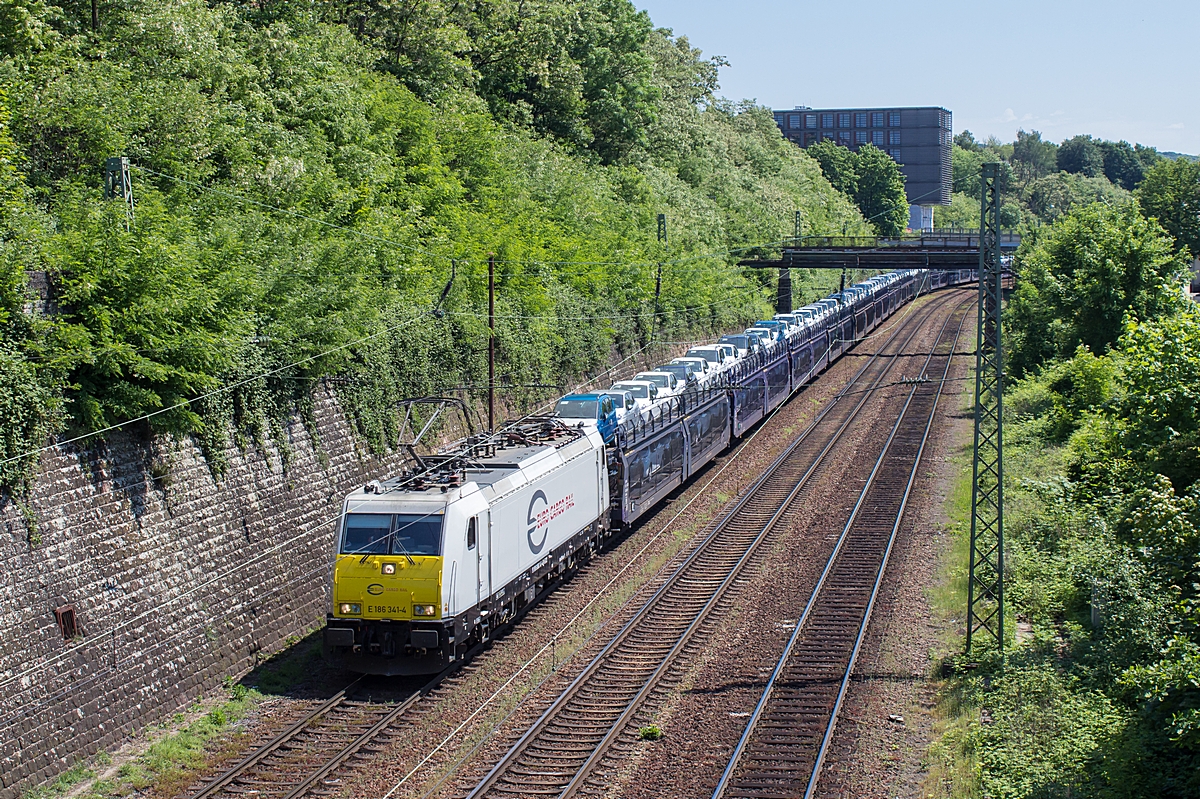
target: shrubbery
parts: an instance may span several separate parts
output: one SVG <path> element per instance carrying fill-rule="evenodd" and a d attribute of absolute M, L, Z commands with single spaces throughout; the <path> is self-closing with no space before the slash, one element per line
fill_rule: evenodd
<path fill-rule="evenodd" d="M 953 683 L 959 703 L 971 709 L 966 726 L 955 726 L 934 754 L 977 763 L 974 792 L 990 797 L 1141 796 L 1190 797 L 1200 794 L 1200 467 L 1197 407 L 1200 381 L 1200 311 L 1180 302 L 1180 272 L 1172 241 L 1133 209 L 1095 207 L 1072 212 L 1042 238 L 1018 270 L 1018 288 L 1006 316 L 1017 356 L 1029 373 L 1006 394 L 1007 590 L 1010 610 L 1029 632 L 1003 669 L 991 658 Z"/>
<path fill-rule="evenodd" d="M 13 454 L 33 448 L 59 420 L 81 435 L 148 414 L 154 432 L 198 435 L 218 468 L 228 423 L 249 440 L 278 429 L 279 418 L 305 408 L 313 382 L 333 375 L 358 427 L 375 448 L 394 442 L 396 399 L 460 387 L 477 397 L 485 377 L 486 258 L 498 260 L 499 382 L 516 386 L 562 384 L 658 337 L 705 335 L 767 312 L 771 275 L 730 267 L 790 234 L 797 208 L 812 233 L 867 229 L 854 205 L 830 187 L 815 164 L 780 135 L 768 110 L 715 98 L 717 65 L 623 0 L 413 7 L 215 3 L 186 0 L 129 0 L 101 6 L 100 31 L 90 32 L 88 8 L 17 0 L 12 13 L 0 13 L 0 83 L 10 88 L 0 144 L 4 204 L 0 289 L 7 357 L 2 368 L 37 372 L 36 391 L 3 394 L 16 423 L 4 443 Z M 101 192 L 105 158 L 130 156 L 136 205 L 133 221 Z M 24 312 L 26 275 L 35 269 L 49 276 L 51 313 L 39 319 Z M 665 330 L 652 327 L 655 263 L 664 262 L 661 303 Z M 656 241 L 656 214 L 667 214 L 669 247 Z M 509 398 L 517 407 L 534 392 L 519 387 Z M 429 314 L 454 275 L 437 317 Z"/>

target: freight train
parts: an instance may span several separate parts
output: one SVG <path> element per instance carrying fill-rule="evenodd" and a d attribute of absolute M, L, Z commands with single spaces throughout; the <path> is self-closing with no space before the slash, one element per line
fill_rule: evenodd
<path fill-rule="evenodd" d="M 740 352 L 736 361 L 719 375 L 627 415 L 607 442 L 597 427 L 555 417 L 526 417 L 495 432 L 473 436 L 438 455 L 424 456 L 418 467 L 400 476 L 371 482 L 346 497 L 335 541 L 331 608 L 322 639 L 326 660 L 358 672 L 385 675 L 433 674 L 444 670 L 517 619 L 556 584 L 731 445 L 843 353 L 920 292 L 976 280 L 974 270 L 923 272 L 908 270 L 878 276 L 794 312 L 779 339 Z"/>

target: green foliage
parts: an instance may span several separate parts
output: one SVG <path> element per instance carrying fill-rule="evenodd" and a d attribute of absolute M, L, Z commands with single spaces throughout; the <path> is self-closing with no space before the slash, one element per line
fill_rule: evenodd
<path fill-rule="evenodd" d="M 1059 171 L 1091 177 L 1096 177 L 1104 174 L 1104 155 L 1098 143 L 1089 135 L 1078 135 L 1063 142 L 1057 153 L 1057 166 Z"/>
<path fill-rule="evenodd" d="M 1024 641 L 1011 648 L 1003 671 L 995 659 L 951 681 L 959 716 L 932 754 L 944 761 L 938 773 L 960 774 L 967 764 L 976 768 L 975 792 L 987 796 L 1191 797 L 1200 793 L 1200 444 L 1197 408 L 1200 383 L 1200 315 L 1172 290 L 1179 259 L 1160 227 L 1136 214 L 1136 208 L 1095 206 L 1072 213 L 1048 230 L 1022 256 L 1022 270 L 1041 264 L 1046 274 L 1023 271 L 1009 311 L 1018 355 L 1031 340 L 1032 319 L 1063 341 L 1121 332 L 1103 356 L 1080 346 L 1068 360 L 1056 346 L 1039 369 L 1010 387 L 1006 397 L 1006 594 L 1009 612 L 1024 624 Z"/>
<path fill-rule="evenodd" d="M 84 196 L 61 196 L 58 209 L 63 232 L 49 257 L 60 321 L 56 334 L 62 342 L 62 358 L 68 361 L 72 384 L 70 411 L 80 430 L 97 430 L 150 412 L 165 411 L 151 421 L 158 429 L 197 432 L 202 425 L 199 416 L 183 402 L 219 385 L 219 376 L 229 371 L 242 340 L 253 334 L 250 296 L 246 296 L 247 276 L 237 274 L 246 266 L 213 256 L 203 248 L 203 241 L 177 214 L 171 214 L 154 191 L 141 194 L 136 225 L 126 232 L 122 207 Z"/>
<path fill-rule="evenodd" d="M 1138 144 L 1132 146 L 1124 140 L 1116 142 L 1104 141 L 1098 142 L 1103 155 L 1104 174 L 1112 183 L 1130 191 L 1134 190 L 1141 182 L 1147 169 L 1151 167 L 1161 159 L 1155 148 Z"/>
<path fill-rule="evenodd" d="M 975 725 L 972 744 L 979 762 L 981 795 L 991 797 L 1050 797 L 1119 795 L 1093 767 L 1094 759 L 1111 759 L 1110 767 L 1121 768 L 1124 752 L 1114 750 L 1114 739 L 1127 727 L 1129 716 L 1102 694 L 1081 690 L 1075 681 L 1055 670 L 1049 663 L 1036 662 L 1011 666 L 986 684 L 979 677 L 968 682 L 968 700 L 986 708 L 990 723 Z"/>
<path fill-rule="evenodd" d="M 968 130 L 957 135 L 952 150 L 953 191 L 978 200 L 980 189 L 980 168 L 984 163 L 997 162 L 1001 164 L 999 179 L 1001 192 L 1006 200 L 1004 227 L 1016 227 L 1026 221 L 1053 222 L 1075 207 L 1097 201 L 1113 204 L 1127 199 L 1127 193 L 1140 184 L 1146 171 L 1162 159 L 1154 148 L 1096 139 L 1089 136 L 1076 136 L 1060 146 L 1042 139 L 1040 132 L 1020 130 L 1014 143 L 1004 144 L 993 138 L 979 143 Z M 949 209 L 942 217 L 956 224 L 965 216 L 959 209 Z"/>
<path fill-rule="evenodd" d="M 509 407 L 522 408 L 567 381 L 643 344 L 650 336 L 655 263 L 663 260 L 663 337 L 711 334 L 767 312 L 771 276 L 730 267 L 791 233 L 793 212 L 801 209 L 810 231 L 867 229 L 855 206 L 830 188 L 814 162 L 781 137 L 766 109 L 715 99 L 718 59 L 708 59 L 624 1 L 446 4 L 436 1 L 300 6 L 165 0 L 129 0 L 101 6 L 101 36 L 92 35 L 87 3 L 45 5 L 38 34 L 24 10 L 0 17 L 14 37 L 0 74 L 12 97 L 13 120 L 0 113 L 0 223 L 0 409 L 11 421 L 2 444 L 12 455 L 31 451 L 53 431 L 61 403 L 75 432 L 87 434 L 146 414 L 149 432 L 195 435 L 220 474 L 231 427 L 239 447 L 274 439 L 288 464 L 283 420 L 295 412 L 311 422 L 312 390 L 329 377 L 361 436 L 377 451 L 395 444 L 397 398 L 452 389 L 478 397 L 485 379 L 486 254 L 498 257 L 499 371 Z M 101 198 L 102 164 L 119 152 L 131 155 L 136 209 L 131 223 L 120 205 Z M 48 272 L 54 316 L 42 321 L 26 309 L 27 274 Z M 669 249 L 655 241 L 656 214 L 668 216 Z M 437 318 L 428 313 L 454 273 Z"/>
<path fill-rule="evenodd" d="M 1111 413 L 1122 427 L 1121 445 L 1144 468 L 1168 477 L 1181 494 L 1200 478 L 1200 314 L 1190 307 L 1181 313 L 1143 323 L 1132 323 L 1120 342 L 1120 393 Z"/>
<path fill-rule="evenodd" d="M 908 203 L 904 190 L 904 181 L 898 165 L 883 151 L 869 144 L 854 152 L 828 139 L 808 147 L 806 152 L 819 163 L 825 176 L 837 190 L 853 198 L 864 218 L 874 226 L 879 235 L 896 236 L 904 232 L 908 219 Z"/>
<path fill-rule="evenodd" d="M 1154 165 L 1160 158 L 1155 149 L 1141 145 L 1133 146 L 1124 141 L 1113 142 L 1095 139 L 1086 135 L 1079 135 L 1063 142 L 1058 151 L 1057 166 L 1060 171 L 1094 178 L 1103 175 L 1113 184 L 1130 191 L 1134 190 L 1142 180 L 1146 169 Z"/>
<path fill-rule="evenodd" d="M 1110 205 L 1122 204 L 1128 201 L 1129 195 L 1123 190 L 1114 186 L 1103 176 L 1090 177 L 1059 172 L 1032 181 L 1024 188 L 1021 195 L 1029 210 L 1043 222 L 1052 223 L 1079 207 L 1098 202 Z"/>
<path fill-rule="evenodd" d="M 857 154 L 857 184 L 854 198 L 865 219 L 872 223 L 881 236 L 898 236 L 905 231 L 908 220 L 908 203 L 904 189 L 904 180 L 897 163 L 881 149 L 869 144 L 861 147 Z M 919 204 L 922 198 L 913 198 Z"/>
<path fill-rule="evenodd" d="M 1082 416 L 1100 409 L 1112 395 L 1115 369 L 1110 359 L 1095 356 L 1081 345 L 1072 359 L 1053 363 L 1039 372 L 1020 381 L 1010 389 L 1011 396 L 1006 397 L 1006 415 L 1019 422 L 1035 425 L 1039 436 L 1048 442 L 1063 445 L 1076 429 Z"/>
<path fill-rule="evenodd" d="M 1193 257 L 1200 257 L 1200 163 L 1183 159 L 1161 159 L 1146 171 L 1144 179 L 1137 191 L 1138 201 L 1146 215 L 1156 219 L 1174 239 L 1178 247 L 1186 248 Z"/>
<path fill-rule="evenodd" d="M 1011 160 L 1018 175 L 1025 184 L 1053 173 L 1057 169 L 1061 170 L 1062 149 L 1051 142 L 1042 140 L 1040 132 L 1034 131 L 1027 133 L 1023 130 L 1019 130 L 1013 149 Z"/>
<path fill-rule="evenodd" d="M 656 725 L 647 725 L 639 728 L 639 737 L 641 740 L 652 741 L 660 740 L 663 736 L 662 730 Z"/>
<path fill-rule="evenodd" d="M 969 151 L 978 151 L 982 149 L 982 145 L 977 141 L 971 131 L 964 130 L 953 137 L 953 145 L 961 149 Z"/>
<path fill-rule="evenodd" d="M 856 153 L 830 139 L 825 139 L 806 148 L 806 153 L 820 164 L 823 173 L 836 190 L 850 197 L 855 197 L 858 187 L 858 163 Z"/>
<path fill-rule="evenodd" d="M 940 228 L 953 227 L 979 229 L 981 206 L 978 183 L 976 179 L 976 191 L 974 195 L 956 191 L 952 193 L 950 206 L 938 206 L 935 210 L 935 227 Z M 1000 224 L 1002 229 L 1015 229 L 1022 225 L 1026 215 L 1019 203 L 1003 200 L 1000 211 Z"/>
<path fill-rule="evenodd" d="M 974 196 L 962 192 L 956 191 L 951 194 L 951 203 L 947 206 L 940 206 L 934 209 L 934 223 L 936 228 L 959 228 L 978 229 L 980 222 L 981 205 L 978 193 Z"/>
<path fill-rule="evenodd" d="M 1011 366 L 1018 377 L 1050 358 L 1069 356 L 1081 343 L 1094 353 L 1104 353 L 1121 335 L 1126 314 L 1145 320 L 1176 308 L 1181 301 L 1180 289 L 1184 266 L 1161 227 L 1141 216 L 1132 203 L 1114 207 L 1097 204 L 1074 210 L 1020 253 L 1017 262 L 1018 284 L 1007 309 L 1006 322 L 1010 338 Z"/>
<path fill-rule="evenodd" d="M 657 92 L 651 78 L 654 66 L 646 47 L 652 28 L 648 15 L 624 0 L 587 0 L 577 3 L 494 0 L 472 4 L 445 3 L 440 0 L 370 0 L 366 2 L 332 2 L 325 7 L 326 13 L 382 53 L 382 66 L 424 99 L 441 99 L 465 90 L 477 92 L 487 103 L 494 117 L 550 135 L 575 148 L 588 149 L 607 164 L 624 158 L 642 142 L 644 128 L 654 118 Z"/>
<path fill-rule="evenodd" d="M 20 155 L 10 131 L 7 95 L 0 90 L 0 417 L 5 420 L 0 429 L 0 486 L 19 489 L 37 458 L 36 452 L 58 428 L 60 403 L 57 387 L 59 370 L 45 360 L 47 326 L 36 312 L 26 311 L 28 273 L 40 266 L 46 237 L 46 220 L 30 203 L 28 190 L 18 166 Z"/>

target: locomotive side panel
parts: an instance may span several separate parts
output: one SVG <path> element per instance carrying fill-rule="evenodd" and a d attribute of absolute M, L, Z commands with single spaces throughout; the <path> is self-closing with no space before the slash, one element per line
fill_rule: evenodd
<path fill-rule="evenodd" d="M 556 468 L 532 479 L 494 503 L 491 508 L 490 575 L 494 594 L 521 575 L 532 570 L 580 531 L 590 526 L 600 518 L 607 503 L 607 473 L 603 448 L 597 447 L 578 454 Z"/>

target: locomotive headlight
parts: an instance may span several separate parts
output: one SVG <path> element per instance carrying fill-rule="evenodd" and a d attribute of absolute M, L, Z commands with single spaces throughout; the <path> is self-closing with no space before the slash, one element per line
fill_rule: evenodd
<path fill-rule="evenodd" d="M 424 616 L 431 617 L 436 615 L 436 605 L 426 604 L 422 605 L 413 605 L 413 616 Z"/>
<path fill-rule="evenodd" d="M 391 575 L 395 574 L 396 570 L 396 563 L 384 563 L 381 567 L 381 573 L 385 575 Z"/>
<path fill-rule="evenodd" d="M 341 603 L 339 606 L 339 612 L 343 615 L 361 615 L 361 605 L 358 603 Z"/>

